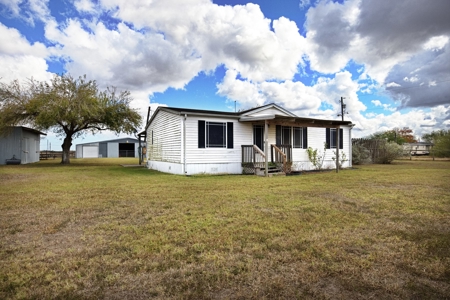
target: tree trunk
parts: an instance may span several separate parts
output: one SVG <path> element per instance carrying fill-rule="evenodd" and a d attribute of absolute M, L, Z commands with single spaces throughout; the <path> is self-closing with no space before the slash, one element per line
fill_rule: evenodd
<path fill-rule="evenodd" d="M 68 135 L 64 138 L 64 141 L 62 145 L 62 159 L 61 164 L 70 164 L 70 148 L 72 144 L 72 137 Z"/>

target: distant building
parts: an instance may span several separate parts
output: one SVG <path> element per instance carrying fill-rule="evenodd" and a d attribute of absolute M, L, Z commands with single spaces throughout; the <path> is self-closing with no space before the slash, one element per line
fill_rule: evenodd
<path fill-rule="evenodd" d="M 404 155 L 409 155 L 413 156 L 418 155 L 429 155 L 431 151 L 434 144 L 433 143 L 425 142 L 416 142 L 414 143 L 404 143 L 403 145 L 404 151 Z"/>
<path fill-rule="evenodd" d="M 107 157 L 111 158 L 124 157 L 139 157 L 139 143 L 138 139 L 127 137 L 129 138 L 123 138 L 112 140 L 103 141 L 87 143 L 79 144 L 76 145 L 76 158 L 96 158 Z"/>
<path fill-rule="evenodd" d="M 38 162 L 40 155 L 40 135 L 46 135 L 46 134 L 34 129 L 21 126 L 15 126 L 6 135 L 0 136 L 0 165 L 6 164 L 8 159 L 10 163 L 12 158 L 16 159 L 16 163 L 24 164 Z"/>

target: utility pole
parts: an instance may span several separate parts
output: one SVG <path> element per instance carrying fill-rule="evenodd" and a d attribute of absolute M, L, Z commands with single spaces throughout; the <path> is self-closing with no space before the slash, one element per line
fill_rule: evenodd
<path fill-rule="evenodd" d="M 344 98 L 345 100 L 345 97 L 341 97 L 340 101 L 341 105 L 341 113 L 337 115 L 342 117 L 342 121 L 344 121 L 344 115 L 346 111 L 345 112 L 346 105 L 343 101 Z"/>

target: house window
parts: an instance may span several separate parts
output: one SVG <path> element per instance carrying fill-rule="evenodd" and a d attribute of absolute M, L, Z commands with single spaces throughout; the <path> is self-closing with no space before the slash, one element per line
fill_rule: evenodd
<path fill-rule="evenodd" d="M 276 128 L 276 145 L 293 145 L 293 148 L 300 148 L 307 149 L 307 127 L 293 127 L 277 125 Z M 290 142 L 293 141 L 293 143 Z"/>
<path fill-rule="evenodd" d="M 329 149 L 335 149 L 337 146 L 337 129 L 335 128 L 326 128 L 326 148 Z M 343 149 L 343 130 L 341 127 L 339 130 L 339 149 Z"/>
<path fill-rule="evenodd" d="M 225 148 L 226 146 L 226 123 L 212 122 L 206 122 L 206 147 L 209 148 Z"/>
<path fill-rule="evenodd" d="M 293 127 L 293 147 L 296 148 L 302 148 L 302 140 L 303 142 L 302 135 L 302 128 L 300 127 Z"/>
<path fill-rule="evenodd" d="M 331 128 L 330 131 L 330 148 L 336 148 L 336 140 L 337 142 L 336 130 L 335 128 Z"/>
<path fill-rule="evenodd" d="M 233 148 L 233 122 L 210 122 L 202 120 L 198 120 L 198 148 Z"/>
<path fill-rule="evenodd" d="M 283 146 L 284 145 L 291 145 L 291 127 L 286 126 L 282 126 L 282 138 L 281 138 Z"/>

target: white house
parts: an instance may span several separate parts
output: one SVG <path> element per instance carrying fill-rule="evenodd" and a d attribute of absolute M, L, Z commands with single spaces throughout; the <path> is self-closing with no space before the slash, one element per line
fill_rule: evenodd
<path fill-rule="evenodd" d="M 403 145 L 404 151 L 404 155 L 409 155 L 413 156 L 418 155 L 429 155 L 432 148 L 434 144 L 433 143 L 425 142 L 416 142 L 414 143 L 404 143 Z"/>
<path fill-rule="evenodd" d="M 324 120 L 299 117 L 274 103 L 240 112 L 232 112 L 214 111 L 168 107 L 158 107 L 149 120 L 146 127 L 147 140 L 147 168 L 169 173 L 189 175 L 198 174 L 218 174 L 267 173 L 269 166 L 277 165 L 284 171 L 298 171 L 315 169 L 308 158 L 307 148 L 317 149 L 320 154 L 324 154 L 324 168 L 336 168 L 336 151 L 341 159 L 343 153 L 347 160 L 342 162 L 342 167 L 351 167 L 351 131 L 353 124 L 349 121 Z M 324 144 L 328 148 L 324 152 Z"/>

